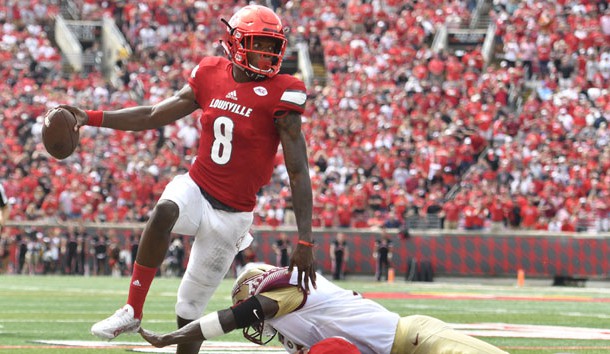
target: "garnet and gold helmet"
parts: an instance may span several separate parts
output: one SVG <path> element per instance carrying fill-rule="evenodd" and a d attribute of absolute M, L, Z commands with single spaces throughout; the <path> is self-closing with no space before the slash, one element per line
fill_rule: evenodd
<path fill-rule="evenodd" d="M 256 294 L 257 287 L 262 283 L 264 273 L 275 268 L 274 266 L 262 263 L 249 263 L 235 281 L 232 293 L 233 306 L 246 300 Z"/>
<path fill-rule="evenodd" d="M 265 273 L 275 267 L 267 264 L 259 263 L 249 263 L 240 276 L 235 281 L 232 293 L 232 301 L 234 306 L 237 305 L 255 295 L 260 291 L 259 287 L 263 281 Z M 252 325 L 244 328 L 243 329 L 243 336 L 250 341 L 259 345 L 263 345 L 269 342 L 275 337 L 276 331 L 269 326 L 265 326 L 264 319 Z"/>

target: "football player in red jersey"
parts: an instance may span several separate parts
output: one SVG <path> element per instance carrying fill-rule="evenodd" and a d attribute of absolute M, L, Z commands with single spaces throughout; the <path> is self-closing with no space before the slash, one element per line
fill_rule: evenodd
<path fill-rule="evenodd" d="M 285 29 L 279 17 L 270 9 L 263 6 L 248 5 L 236 12 L 227 23 L 227 38 L 221 42 L 228 57 L 204 57 L 193 70 L 187 84 L 173 96 L 151 106 L 141 106 L 111 111 L 86 111 L 73 106 L 61 105 L 77 116 L 77 129 L 82 125 L 99 126 L 126 131 L 138 131 L 165 126 L 202 108 L 200 123 L 202 128 L 197 157 L 187 174 L 176 176 L 166 187 L 144 228 L 137 255 L 126 305 L 108 318 L 95 324 L 90 331 L 96 336 L 111 339 L 124 332 L 134 332 L 138 330 L 148 289 L 168 249 L 171 232 L 194 236 L 190 259 L 178 291 L 176 311 L 180 328 L 202 315 L 211 296 L 228 270 L 237 252 L 247 247 L 252 239 L 248 232 L 252 223 L 257 191 L 271 179 L 274 158 L 281 142 L 289 176 L 300 241 L 291 256 L 290 269 L 296 266 L 306 291 L 315 284 L 315 275 L 311 226 L 312 210 L 312 193 L 308 167 L 306 142 L 301 130 L 301 118 L 306 100 L 306 89 L 302 81 L 290 75 L 278 74 L 286 47 Z M 197 353 L 201 343 L 180 344 L 177 353 Z"/>

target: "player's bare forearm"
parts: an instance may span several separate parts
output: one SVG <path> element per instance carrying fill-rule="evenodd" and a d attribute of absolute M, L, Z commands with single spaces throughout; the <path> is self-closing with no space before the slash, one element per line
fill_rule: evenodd
<path fill-rule="evenodd" d="M 290 181 L 293 201 L 293 209 L 295 214 L 299 236 L 299 239 L 308 242 L 312 242 L 312 195 L 310 178 L 308 172 L 306 175 L 300 174 L 293 176 Z"/>
<path fill-rule="evenodd" d="M 312 197 L 311 182 L 309 174 L 309 168 L 307 160 L 307 149 L 304 136 L 301 131 L 301 118 L 299 114 L 295 113 L 290 113 L 285 117 L 280 119 L 276 119 L 276 125 L 278 129 L 284 153 L 286 167 L 289 176 L 294 210 L 299 234 L 299 239 L 309 242 L 312 240 L 311 224 L 312 218 Z"/>
<path fill-rule="evenodd" d="M 193 91 L 189 85 L 186 85 L 176 94 L 152 106 L 140 106 L 132 107 L 111 111 L 104 111 L 101 126 L 124 131 L 139 131 L 158 128 L 171 123 L 193 112 L 199 108 Z M 74 106 L 64 105 L 59 105 L 74 114 L 77 120 L 76 129 L 89 123 L 89 118 L 86 112 L 82 109 Z"/>
<path fill-rule="evenodd" d="M 170 345 L 197 342 L 208 339 L 204 335 L 204 331 L 211 331 L 206 325 L 206 320 L 198 319 L 175 331 L 163 334 L 158 334 L 141 328 L 139 332 L 142 337 L 153 346 L 160 348 Z M 230 332 L 238 328 L 237 322 L 233 310 L 229 309 L 224 309 L 217 312 L 217 321 L 225 334 Z M 274 300 L 261 295 L 255 295 L 256 299 L 260 305 L 259 309 L 263 312 L 259 312 L 263 319 L 273 318 L 279 309 L 279 304 Z M 250 299 L 235 306 L 242 308 L 238 312 L 244 314 L 251 314 L 255 308 L 252 307 L 255 302 Z M 256 318 L 242 318 L 239 322 L 243 324 L 240 328 L 251 325 L 260 319 L 255 311 Z"/>
<path fill-rule="evenodd" d="M 312 243 L 312 194 L 305 139 L 301 130 L 301 118 L 299 114 L 290 113 L 286 116 L 276 120 L 276 126 L 278 130 L 284 153 L 285 162 L 290 181 L 293 206 L 297 223 L 299 239 L 308 243 Z M 313 251 L 311 245 L 304 245 L 299 243 L 292 254 L 289 268 L 291 272 L 296 265 L 298 272 L 298 285 L 308 292 L 310 280 L 314 288 L 316 278 Z"/>
<path fill-rule="evenodd" d="M 105 111 L 102 126 L 125 131 L 138 131 L 157 128 L 171 123 L 193 112 L 199 108 L 195 100 L 194 94 L 191 88 L 187 85 L 175 95 L 168 98 L 152 106 L 142 106 L 126 108 L 114 111 Z"/>
<path fill-rule="evenodd" d="M 139 332 L 141 336 L 153 346 L 161 348 L 169 345 L 180 344 L 195 342 L 199 342 L 206 339 L 202 331 L 201 318 L 188 324 L 172 332 L 162 334 L 158 334 L 141 328 Z M 232 312 L 230 309 L 226 309 L 218 311 L 218 321 L 219 321 L 224 333 L 228 333 L 236 328 L 236 322 Z"/>

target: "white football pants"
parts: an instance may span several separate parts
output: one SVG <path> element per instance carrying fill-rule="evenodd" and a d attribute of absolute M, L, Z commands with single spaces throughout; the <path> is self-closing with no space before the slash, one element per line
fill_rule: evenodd
<path fill-rule="evenodd" d="M 229 269 L 238 251 L 247 247 L 252 241 L 252 237 L 249 232 L 253 219 L 253 212 L 241 212 L 233 213 L 214 209 L 202 195 L 199 188 L 187 173 L 174 177 L 166 187 L 160 198 L 173 201 L 178 205 L 180 212 L 179 217 L 172 231 L 178 234 L 194 236 L 189 260 L 186 271 L 179 287 L 175 309 L 177 315 L 185 319 L 197 319 L 202 315 L 211 297 Z"/>

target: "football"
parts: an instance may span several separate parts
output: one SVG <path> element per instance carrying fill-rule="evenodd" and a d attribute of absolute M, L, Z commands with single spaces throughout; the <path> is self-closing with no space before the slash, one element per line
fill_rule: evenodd
<path fill-rule="evenodd" d="M 42 140 L 46 150 L 55 158 L 61 160 L 66 158 L 73 153 L 79 141 L 79 132 L 73 129 L 77 123 L 75 116 L 69 111 L 63 108 L 54 108 L 45 115 L 42 130 Z"/>

